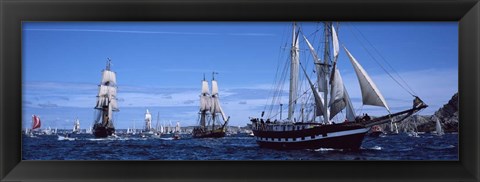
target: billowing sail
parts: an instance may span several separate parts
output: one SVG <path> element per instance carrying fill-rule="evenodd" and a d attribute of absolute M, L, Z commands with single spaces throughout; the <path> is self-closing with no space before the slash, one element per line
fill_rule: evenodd
<path fill-rule="evenodd" d="M 320 59 L 319 58 L 314 48 L 305 36 L 303 36 L 308 46 L 312 56 L 313 56 L 315 67 L 317 74 L 318 90 L 321 92 L 325 92 L 326 90 L 326 88 L 324 86 L 323 82 L 325 79 L 325 71 L 321 65 Z"/>
<path fill-rule="evenodd" d="M 322 116 L 323 114 L 324 107 L 323 106 L 323 100 L 320 96 L 318 92 L 316 90 L 313 83 L 311 81 L 306 72 L 304 68 L 302 66 L 302 69 L 309 83 L 311 89 L 313 93 L 315 101 L 315 110 L 316 108 L 315 116 Z"/>
<path fill-rule="evenodd" d="M 103 72 L 101 84 L 104 85 L 116 85 L 116 76 L 115 72 L 108 70 L 104 70 Z"/>
<path fill-rule="evenodd" d="M 331 85 L 331 95 L 329 104 L 330 108 L 330 115 L 329 119 L 331 119 L 346 107 L 345 96 L 345 88 L 343 82 L 343 80 L 338 69 L 335 69 L 334 74 Z"/>
<path fill-rule="evenodd" d="M 35 129 L 40 128 L 41 126 L 41 122 L 39 117 L 35 115 L 32 115 L 32 130 Z"/>
<path fill-rule="evenodd" d="M 212 80 L 212 93 L 211 94 L 212 96 L 218 94 L 218 88 L 217 81 L 216 80 Z"/>
<path fill-rule="evenodd" d="M 211 103 L 210 108 L 211 106 L 211 113 L 213 114 L 220 113 L 222 116 L 224 121 L 228 120 L 227 119 L 220 105 L 219 97 L 218 92 L 218 86 L 216 80 L 212 80 L 212 90 Z"/>
<path fill-rule="evenodd" d="M 332 23 L 332 36 L 333 42 L 334 56 L 335 60 L 338 56 L 339 52 L 339 43 L 337 34 L 335 29 Z"/>
<path fill-rule="evenodd" d="M 211 109 L 210 98 L 209 93 L 208 82 L 204 80 L 203 82 L 202 80 L 202 92 L 200 96 L 200 112 L 202 112 L 207 111 Z"/>
<path fill-rule="evenodd" d="M 208 82 L 204 80 L 202 82 L 202 92 L 200 93 L 205 94 L 209 94 L 209 91 Z"/>
<path fill-rule="evenodd" d="M 344 92 L 345 96 L 344 96 L 346 103 L 347 107 L 346 105 L 346 117 L 348 120 L 349 121 L 355 121 L 355 111 L 352 103 L 347 90 L 344 86 Z"/>
<path fill-rule="evenodd" d="M 292 40 L 291 57 L 290 76 L 290 80 L 289 99 L 288 120 L 292 120 L 294 112 L 297 96 L 298 74 L 299 70 L 299 44 L 298 35 L 296 35 L 295 25 L 294 23 L 293 30 Z"/>
<path fill-rule="evenodd" d="M 369 105 L 385 107 L 390 113 L 390 110 L 384 98 L 374 83 L 363 68 L 358 62 L 344 46 L 345 51 L 348 55 L 353 66 L 355 70 L 361 88 L 362 96 L 362 101 L 364 105 Z"/>

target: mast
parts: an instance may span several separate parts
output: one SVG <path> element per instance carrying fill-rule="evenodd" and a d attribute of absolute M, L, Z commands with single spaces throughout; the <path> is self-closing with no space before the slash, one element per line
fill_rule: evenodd
<path fill-rule="evenodd" d="M 329 49 L 329 33 L 328 29 L 329 25 L 329 22 L 324 22 L 324 34 L 325 38 L 324 47 L 324 60 L 323 65 L 324 73 L 325 78 L 323 80 L 324 90 L 325 88 L 324 95 L 324 101 L 323 113 L 324 123 L 330 123 L 328 117 L 329 119 L 328 112 L 328 87 L 328 83 L 327 78 L 329 74 Z"/>
<path fill-rule="evenodd" d="M 292 38 L 291 58 L 290 77 L 289 101 L 288 107 L 289 105 L 288 116 L 288 120 L 291 121 L 294 113 L 295 106 L 297 94 L 298 77 L 299 65 L 299 48 L 298 35 L 296 35 L 296 25 L 297 24 L 293 23 Z"/>

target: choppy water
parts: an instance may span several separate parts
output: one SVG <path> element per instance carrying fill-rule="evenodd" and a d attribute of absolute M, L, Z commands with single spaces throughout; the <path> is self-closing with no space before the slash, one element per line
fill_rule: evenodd
<path fill-rule="evenodd" d="M 365 137 L 361 151 L 348 151 L 329 149 L 303 150 L 294 150 L 284 151 L 261 148 L 257 145 L 253 137 L 245 135 L 228 136 L 224 138 L 214 139 L 196 139 L 184 134 L 180 140 L 174 140 L 167 138 L 120 137 L 112 139 L 96 139 L 91 135 L 84 134 L 72 136 L 77 139 L 73 141 L 58 140 L 57 135 L 43 135 L 31 138 L 26 136 L 22 136 L 22 160 L 29 160 L 458 160 L 458 134 L 446 134 L 442 136 L 423 134 L 418 137 L 410 137 L 406 134 L 390 135 L 378 138 Z"/>

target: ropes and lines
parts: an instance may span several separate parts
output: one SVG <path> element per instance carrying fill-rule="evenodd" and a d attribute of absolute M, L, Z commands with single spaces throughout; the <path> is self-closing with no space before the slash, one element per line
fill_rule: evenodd
<path fill-rule="evenodd" d="M 393 80 L 403 89 L 411 95 L 414 96 L 416 95 L 414 91 L 411 88 L 398 73 L 386 60 L 379 52 L 358 29 L 354 26 L 350 24 L 350 26 L 356 29 L 359 33 L 369 44 L 376 52 L 390 68 L 390 69 L 396 73 L 398 77 L 402 80 L 404 84 L 401 83 L 394 77 L 393 76 L 374 56 L 366 47 L 363 43 L 358 37 L 357 35 L 354 31 L 350 30 L 352 34 L 360 43 L 362 47 L 369 55 L 387 74 Z"/>

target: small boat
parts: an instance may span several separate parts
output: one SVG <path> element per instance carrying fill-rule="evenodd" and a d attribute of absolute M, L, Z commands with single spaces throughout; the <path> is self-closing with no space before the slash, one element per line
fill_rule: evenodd
<path fill-rule="evenodd" d="M 436 118 L 436 127 L 435 131 L 431 132 L 434 134 L 438 136 L 441 136 L 445 134 L 442 128 L 441 123 L 438 117 L 434 117 Z"/>
<path fill-rule="evenodd" d="M 220 105 L 218 86 L 217 82 L 213 76 L 218 73 L 214 72 L 213 71 L 211 85 L 212 83 L 212 91 L 210 96 L 209 90 L 208 83 L 205 79 L 205 74 L 202 83 L 202 91 L 200 97 L 199 126 L 195 127 L 192 132 L 192 136 L 195 138 L 218 138 L 226 136 L 226 128 L 228 121 L 230 117 L 227 118 L 223 110 Z M 224 123 L 220 123 L 220 114 Z"/>
<path fill-rule="evenodd" d="M 76 118 L 74 122 L 74 126 L 72 130 L 72 133 L 78 134 L 81 133 L 80 124 L 80 122 L 78 118 Z"/>
<path fill-rule="evenodd" d="M 32 125 L 31 129 L 28 130 L 28 129 L 25 130 L 25 134 L 30 137 L 35 137 L 34 134 L 35 130 L 40 128 L 41 126 L 41 122 L 40 117 L 36 115 L 32 115 Z"/>
<path fill-rule="evenodd" d="M 181 137 L 180 138 L 181 129 L 179 121 L 178 123 L 177 121 L 174 134 L 173 138 L 176 140 L 180 139 Z"/>
<path fill-rule="evenodd" d="M 62 141 L 73 141 L 77 139 L 75 138 L 71 138 L 67 133 L 65 136 L 57 135 L 58 139 L 57 137 L 57 140 Z"/>

